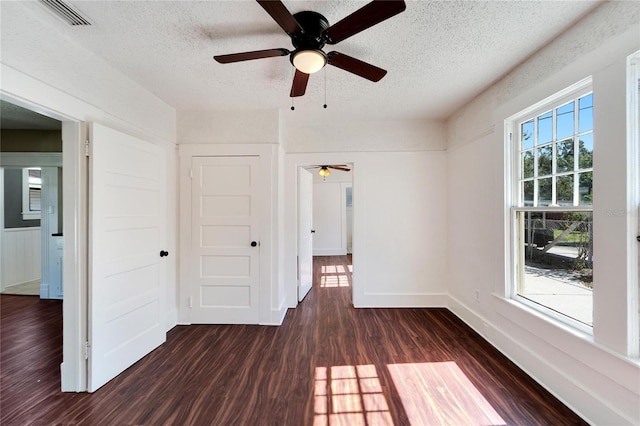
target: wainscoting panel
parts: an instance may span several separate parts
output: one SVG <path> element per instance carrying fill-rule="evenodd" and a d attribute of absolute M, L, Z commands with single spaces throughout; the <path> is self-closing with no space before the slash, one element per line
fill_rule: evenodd
<path fill-rule="evenodd" d="M 29 228 L 20 228 L 4 229 L 2 239 L 2 267 L 1 288 L 4 289 L 7 287 L 39 279 L 41 278 L 41 231 L 40 227 L 33 227 Z"/>

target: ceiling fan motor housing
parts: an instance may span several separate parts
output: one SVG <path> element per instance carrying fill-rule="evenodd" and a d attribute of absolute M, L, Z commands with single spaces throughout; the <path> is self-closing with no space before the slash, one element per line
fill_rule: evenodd
<path fill-rule="evenodd" d="M 321 50 L 324 46 L 326 42 L 325 32 L 329 27 L 329 22 L 324 16 L 319 13 L 312 11 L 304 11 L 294 14 L 293 16 L 303 30 L 304 31 L 291 34 L 292 45 L 296 48 L 296 51 L 303 50 Z"/>

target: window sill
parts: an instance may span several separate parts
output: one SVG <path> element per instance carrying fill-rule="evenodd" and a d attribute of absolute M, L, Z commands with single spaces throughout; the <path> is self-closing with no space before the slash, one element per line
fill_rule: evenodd
<path fill-rule="evenodd" d="M 538 338 L 566 354 L 575 357 L 578 353 L 582 357 L 580 361 L 588 365 L 601 365 L 606 362 L 610 362 L 615 359 L 635 368 L 640 367 L 640 358 L 627 356 L 602 345 L 596 342 L 590 327 L 584 326 L 589 332 L 583 331 L 564 322 L 556 320 L 541 312 L 515 300 L 506 298 L 494 292 L 496 312 L 501 318 Z M 623 373 L 618 380 L 625 382 Z M 613 358 L 602 359 L 602 355 Z"/>
<path fill-rule="evenodd" d="M 497 306 L 497 313 L 505 319 L 519 326 L 524 328 L 529 332 L 545 340 L 551 342 L 556 334 L 559 341 L 566 339 L 568 334 L 581 340 L 589 344 L 594 344 L 593 333 L 593 329 L 577 321 L 565 317 L 552 311 L 553 316 L 545 312 L 539 307 L 531 307 L 535 303 L 506 298 L 494 293 L 494 295 L 500 302 Z"/>
<path fill-rule="evenodd" d="M 589 325 L 558 312 L 546 306 L 529 299 L 525 296 L 517 295 L 510 300 L 517 305 L 521 305 L 531 311 L 533 311 L 533 314 L 547 320 L 559 326 L 577 330 L 579 332 L 591 336 L 593 335 L 593 327 Z"/>
<path fill-rule="evenodd" d="M 22 213 L 22 220 L 40 220 L 41 218 L 41 213 Z"/>

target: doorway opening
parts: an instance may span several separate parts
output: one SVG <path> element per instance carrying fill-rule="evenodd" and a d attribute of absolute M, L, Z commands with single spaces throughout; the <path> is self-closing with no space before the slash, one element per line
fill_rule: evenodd
<path fill-rule="evenodd" d="M 328 291 L 339 288 L 349 293 L 351 303 L 353 296 L 353 201 L 353 164 L 347 163 L 330 167 L 328 172 L 322 165 L 299 166 L 298 175 L 298 258 L 299 302 L 303 299 L 307 292 L 314 286 L 320 291 Z M 305 288 L 305 280 L 312 281 Z"/>
<path fill-rule="evenodd" d="M 67 257 L 65 253 L 83 253 L 82 234 L 86 234 L 86 218 L 78 215 L 85 210 L 78 195 L 82 190 L 84 170 L 80 161 L 79 148 L 81 123 L 29 100 L 0 92 L 2 142 L 0 168 L 0 188 L 2 203 L 0 210 L 0 287 L 15 287 L 10 284 L 32 283 L 30 293 L 36 293 L 32 300 L 43 303 L 57 304 L 63 329 L 62 345 L 58 348 L 63 355 L 56 379 L 63 391 L 86 391 L 86 365 L 81 356 L 81 341 L 86 340 L 86 307 L 82 301 L 83 272 L 86 268 L 86 259 Z M 19 277 L 9 268 L 26 267 L 8 261 L 10 253 L 16 254 L 9 237 L 17 237 L 25 230 L 31 232 L 30 247 L 26 247 L 20 256 L 31 275 Z M 21 203 L 5 202 L 6 185 L 12 182 L 23 188 L 17 196 Z M 17 207 L 18 211 L 11 219 L 4 211 L 10 207 Z"/>
<path fill-rule="evenodd" d="M 63 299 L 62 276 L 63 248 L 62 240 L 63 236 L 62 169 L 62 122 L 7 102 L 0 100 L 0 130 L 2 134 L 2 201 L 1 228 L 2 262 L 1 289 L 3 294 L 40 296 L 41 299 Z"/>

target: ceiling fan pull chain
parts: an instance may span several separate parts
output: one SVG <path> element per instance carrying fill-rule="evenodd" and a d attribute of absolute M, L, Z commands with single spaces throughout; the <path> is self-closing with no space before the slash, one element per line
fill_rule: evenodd
<path fill-rule="evenodd" d="M 295 110 L 294 103 L 294 99 L 295 98 L 291 97 L 291 108 L 289 108 L 293 111 Z"/>
<path fill-rule="evenodd" d="M 324 71 L 324 103 L 323 108 L 327 109 L 327 103 L 326 98 L 327 88 L 326 81 L 327 81 L 326 77 L 327 71 L 325 66 Z"/>

